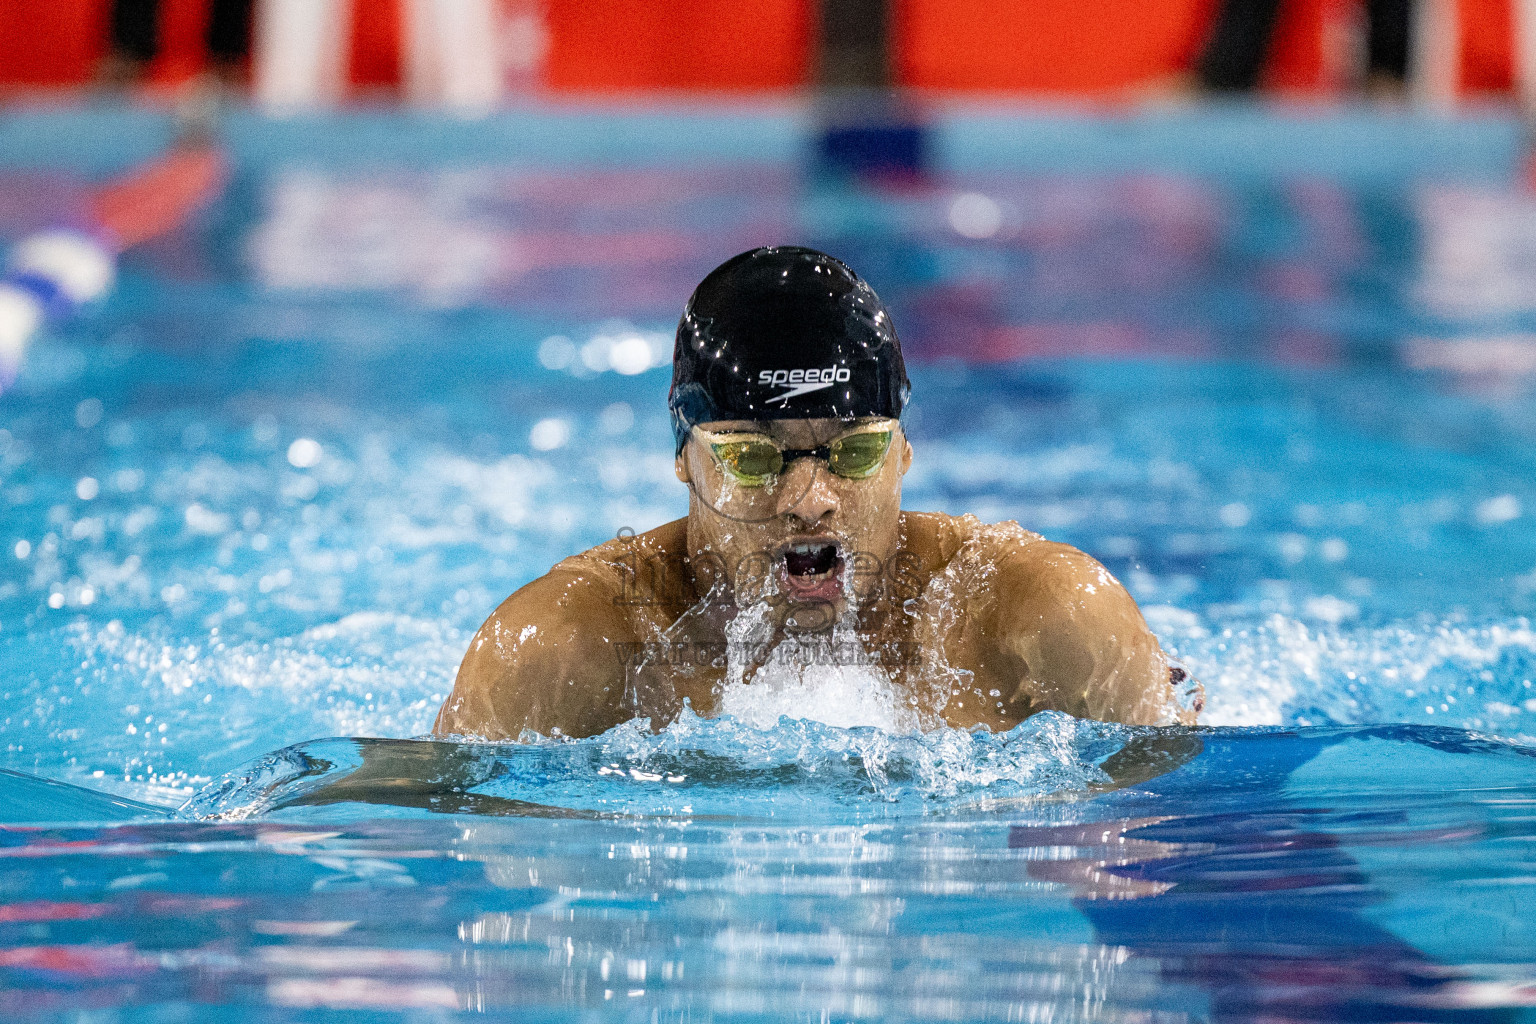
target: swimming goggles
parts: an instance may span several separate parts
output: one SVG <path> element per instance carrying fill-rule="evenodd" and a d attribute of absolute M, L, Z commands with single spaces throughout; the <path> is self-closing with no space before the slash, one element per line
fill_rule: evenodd
<path fill-rule="evenodd" d="M 894 419 L 883 419 L 859 424 L 824 445 L 805 449 L 787 449 L 769 435 L 751 431 L 710 431 L 696 425 L 692 427 L 708 445 L 728 476 L 744 487 L 761 487 L 771 482 L 790 463 L 800 458 L 811 457 L 825 460 L 834 474 L 849 479 L 865 479 L 877 473 L 884 464 L 897 423 Z"/>

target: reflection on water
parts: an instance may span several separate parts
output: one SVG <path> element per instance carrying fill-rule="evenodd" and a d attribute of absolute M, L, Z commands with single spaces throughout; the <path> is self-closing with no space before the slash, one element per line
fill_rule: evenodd
<path fill-rule="evenodd" d="M 1421 726 L 1296 732 L 1121 730 L 1076 755 L 1127 786 L 1072 796 L 977 799 L 997 787 L 955 788 L 898 764 L 807 758 L 795 771 L 783 758 L 796 733 L 787 725 L 750 743 L 693 732 L 680 746 L 621 737 L 530 747 L 327 740 L 250 766 L 183 812 L 238 817 L 263 799 L 265 817 L 224 823 L 145 821 L 129 826 L 7 827 L 0 834 L 11 899 L 0 918 L 0 973 L 7 1007 L 58 1015 L 115 1002 L 174 1012 L 177 1005 L 550 1012 L 563 1018 L 596 1008 L 665 1019 L 819 1016 L 925 1020 L 1477 1019 L 1536 1002 L 1529 860 L 1518 852 L 1535 837 L 1536 757 L 1530 750 Z M 680 814 L 669 791 L 681 785 L 704 813 Z M 905 773 L 907 791 L 883 800 L 867 794 Z M 1060 746 L 1033 745 L 1035 761 L 1070 759 Z M 1500 928 L 1463 917 L 1497 912 Z M 517 802 L 517 797 L 566 801 L 563 807 Z"/>

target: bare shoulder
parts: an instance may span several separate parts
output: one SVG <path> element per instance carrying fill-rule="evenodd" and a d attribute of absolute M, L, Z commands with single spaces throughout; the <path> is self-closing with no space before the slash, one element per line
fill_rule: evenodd
<path fill-rule="evenodd" d="M 959 570 L 972 561 L 978 564 L 995 562 L 995 552 L 1012 545 L 1046 543 L 1040 535 L 1023 529 L 1015 522 L 988 524 L 969 514 L 957 516 L 934 512 L 920 512 L 903 510 L 901 544 L 903 551 L 915 557 L 932 574 Z"/>
<path fill-rule="evenodd" d="M 993 552 L 1002 582 L 1023 593 L 1035 594 L 1056 601 L 1066 600 L 1084 607 L 1111 605 L 1128 608 L 1141 618 L 1134 601 L 1121 583 L 1096 558 L 1068 544 L 1047 540 L 1031 533 L 1027 538 L 998 538 Z"/>
<path fill-rule="evenodd" d="M 1015 629 L 1030 623 L 1063 639 L 1076 634 L 1087 646 L 1095 647 L 1151 638 L 1136 602 L 1122 584 L 1097 559 L 1071 545 L 1047 540 L 1010 522 L 990 526 L 976 535 L 977 556 L 991 563 L 995 576 L 992 583 L 1001 610 L 1010 617 Z"/>
<path fill-rule="evenodd" d="M 1046 539 L 1011 522 L 985 525 L 972 517 L 959 517 L 951 527 L 961 538 L 945 570 L 957 583 L 957 593 L 969 593 L 983 630 L 997 649 L 1017 658 L 1027 694 L 1035 704 L 1084 717 L 1148 725 L 1165 719 L 1170 712 L 1170 666 L 1130 593 L 1100 562 L 1078 548 Z"/>
<path fill-rule="evenodd" d="M 1122 599 L 1135 607 L 1124 589 L 1102 564 L 1081 550 L 1066 544 L 1050 541 L 1012 521 L 986 524 L 973 515 L 952 516 L 939 513 L 905 513 L 908 548 L 928 566 L 930 571 L 949 591 L 967 595 L 973 607 L 994 606 L 1002 599 L 1015 607 L 1022 600 L 1052 609 L 1120 603 Z"/>
<path fill-rule="evenodd" d="M 434 733 L 515 739 L 525 728 L 544 734 L 588 735 L 603 731 L 628 717 L 624 704 L 625 665 L 641 638 L 641 625 L 628 598 L 633 589 L 635 556 L 666 559 L 676 544 L 677 522 L 646 534 L 608 542 L 566 559 L 507 597 L 477 631 L 462 662 L 452 691 L 437 717 Z"/>
<path fill-rule="evenodd" d="M 1047 541 L 1039 534 L 1025 529 L 1013 521 L 988 524 L 970 514 L 956 516 L 943 513 L 903 511 L 902 515 L 903 549 L 914 555 L 933 573 L 962 573 L 969 569 L 991 572 L 1003 556 L 1038 547 L 1074 549 Z"/>
<path fill-rule="evenodd" d="M 950 590 L 968 595 L 973 608 L 993 610 L 1012 619 L 1015 627 L 1032 617 L 1057 629 L 1093 629 L 1105 624 L 1105 616 L 1145 630 L 1139 611 L 1130 595 L 1097 559 L 1070 545 L 1052 541 L 1011 521 L 985 523 L 971 515 L 956 516 L 928 513 L 915 520 L 913 534 L 928 537 L 927 547 L 938 574 L 948 578 Z"/>

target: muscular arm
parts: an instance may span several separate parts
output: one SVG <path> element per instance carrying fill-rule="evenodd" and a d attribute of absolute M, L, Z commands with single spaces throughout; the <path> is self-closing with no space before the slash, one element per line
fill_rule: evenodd
<path fill-rule="evenodd" d="M 453 690 L 438 714 L 434 735 L 465 734 L 491 739 L 516 739 L 525 728 L 548 736 L 556 729 L 568 736 L 593 736 L 631 717 L 625 706 L 624 651 L 637 639 L 608 587 L 582 573 L 558 567 L 509 596 L 480 628 L 462 661 Z"/>
<path fill-rule="evenodd" d="M 1018 661 L 1020 696 L 1028 696 L 1033 706 L 1059 710 L 1080 717 L 1134 724 L 1154 724 L 1163 719 L 1171 698 L 1170 665 L 1130 595 L 1096 560 L 1071 546 L 1043 541 L 1012 543 L 998 560 L 992 630 L 997 645 Z"/>

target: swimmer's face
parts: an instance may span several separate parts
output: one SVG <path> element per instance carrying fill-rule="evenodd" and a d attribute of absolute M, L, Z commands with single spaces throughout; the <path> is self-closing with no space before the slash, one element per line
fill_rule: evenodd
<path fill-rule="evenodd" d="M 675 465 L 679 479 L 691 486 L 687 541 L 697 574 L 723 572 L 738 605 L 752 603 L 767 593 L 781 593 L 793 604 L 821 604 L 840 614 L 850 596 L 856 603 L 877 591 L 880 568 L 896 553 L 899 543 L 901 479 L 911 465 L 912 449 L 894 421 L 819 419 L 766 421 L 723 421 L 703 424 L 693 430 Z M 793 457 L 775 473 L 760 472 L 772 467 L 774 452 L 760 443 L 766 439 L 781 451 L 834 446 L 841 475 L 822 457 Z M 870 466 L 888 436 L 882 459 Z"/>

